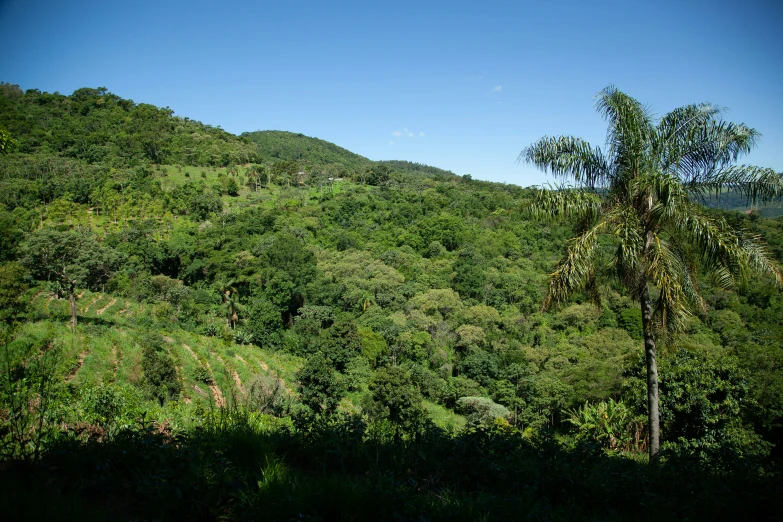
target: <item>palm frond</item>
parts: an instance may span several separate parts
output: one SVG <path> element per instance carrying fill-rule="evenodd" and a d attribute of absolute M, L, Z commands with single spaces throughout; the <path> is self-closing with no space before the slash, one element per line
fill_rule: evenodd
<path fill-rule="evenodd" d="M 768 249 L 761 236 L 750 232 L 746 230 L 739 230 L 738 233 L 741 247 L 745 254 L 744 259 L 751 271 L 757 273 L 764 274 L 773 277 L 778 286 L 783 286 L 783 275 L 771 257 Z"/>
<path fill-rule="evenodd" d="M 518 158 L 518 162 L 524 161 L 550 173 L 555 176 L 572 178 L 579 186 L 594 187 L 608 181 L 611 175 L 607 161 L 599 147 L 593 147 L 587 142 L 581 139 L 568 136 L 561 136 L 553 137 L 545 136 L 521 152 Z"/>
<path fill-rule="evenodd" d="M 637 202 L 636 208 L 647 208 L 646 217 L 648 221 L 648 226 L 656 227 L 665 223 L 671 219 L 675 219 L 678 214 L 682 212 L 683 206 L 689 203 L 689 195 L 683 188 L 679 179 L 669 173 L 661 171 L 651 171 L 638 176 L 629 182 L 629 191 L 639 198 L 647 198 L 647 202 L 641 201 Z"/>
<path fill-rule="evenodd" d="M 729 167 L 702 181 L 691 183 L 688 187 L 690 191 L 699 196 L 703 197 L 714 195 L 719 198 L 722 192 L 727 189 L 733 190 L 746 197 L 747 204 L 754 204 L 771 201 L 783 194 L 783 176 L 772 169 L 752 166 L 741 165 Z"/>
<path fill-rule="evenodd" d="M 691 185 L 710 182 L 713 178 L 754 148 L 760 135 L 757 131 L 742 124 L 711 120 L 702 125 L 693 127 L 687 132 L 677 136 L 675 141 L 667 151 L 668 157 L 667 161 L 669 170 L 676 172 L 685 185 Z"/>
<path fill-rule="evenodd" d="M 532 203 L 527 207 L 526 211 L 536 218 L 552 221 L 570 220 L 574 219 L 581 222 L 591 222 L 600 214 L 602 201 L 601 197 L 594 192 L 569 188 L 537 189 Z"/>
<path fill-rule="evenodd" d="M 565 301 L 572 293 L 584 287 L 591 279 L 595 264 L 595 257 L 599 244 L 599 237 L 609 224 L 607 219 L 602 221 L 570 240 L 567 246 L 565 254 L 558 264 L 554 272 L 549 275 L 549 287 L 543 308 L 548 309 L 554 304 L 558 304 Z"/>
<path fill-rule="evenodd" d="M 639 162 L 648 156 L 644 152 L 648 147 L 655 130 L 652 121 L 650 110 L 635 99 L 618 90 L 612 85 L 600 91 L 596 98 L 596 110 L 609 122 L 606 141 L 609 149 L 609 156 L 614 158 L 616 163 L 622 170 L 637 172 L 642 166 Z"/>
<path fill-rule="evenodd" d="M 632 206 L 625 205 L 613 209 L 613 229 L 611 233 L 617 244 L 614 262 L 618 277 L 630 291 L 633 297 L 637 296 L 642 284 L 646 284 L 642 268 L 645 239 L 643 235 L 643 224 L 639 215 Z"/>
<path fill-rule="evenodd" d="M 686 318 L 690 316 L 689 306 L 694 296 L 691 290 L 690 277 L 686 283 L 687 268 L 680 257 L 659 235 L 655 234 L 647 249 L 646 262 L 647 260 L 646 275 L 649 280 L 658 291 L 654 313 L 660 332 L 668 328 L 672 332 L 680 329 Z"/>
<path fill-rule="evenodd" d="M 722 113 L 723 109 L 707 103 L 689 105 L 678 108 L 663 116 L 658 122 L 653 139 L 653 151 L 660 159 L 660 168 L 666 172 L 672 165 L 678 163 L 684 139 L 693 134 L 696 130 Z"/>
<path fill-rule="evenodd" d="M 689 238 L 699 251 L 707 269 L 713 272 L 717 284 L 724 288 L 731 288 L 746 281 L 751 272 L 771 275 L 779 286 L 783 283 L 783 277 L 769 255 L 768 250 L 759 236 L 742 229 L 734 229 L 722 218 L 715 218 L 705 215 L 703 208 L 691 203 L 679 222 L 674 223 L 679 233 Z"/>

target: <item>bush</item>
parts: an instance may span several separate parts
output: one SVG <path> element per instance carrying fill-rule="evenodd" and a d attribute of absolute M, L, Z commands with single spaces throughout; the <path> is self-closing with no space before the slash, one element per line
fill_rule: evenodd
<path fill-rule="evenodd" d="M 662 447 L 662 455 L 693 459 L 715 470 L 729 465 L 734 466 L 743 458 L 762 459 L 770 452 L 769 444 L 764 442 L 745 421 L 742 415 L 753 409 L 754 401 L 749 392 L 748 372 L 740 367 L 736 358 L 714 351 L 693 351 L 679 349 L 660 361 L 660 404 Z M 635 377 L 626 382 L 630 390 L 629 397 L 635 400 L 641 412 L 646 401 L 646 392 L 643 362 L 641 358 L 637 364 Z"/>
<path fill-rule="evenodd" d="M 334 412 L 344 393 L 343 387 L 338 380 L 335 370 L 330 365 L 323 353 L 319 352 L 309 357 L 297 374 L 298 387 L 302 403 L 317 414 L 329 415 Z"/>
<path fill-rule="evenodd" d="M 206 366 L 200 365 L 194 369 L 193 374 L 193 378 L 198 382 L 208 385 L 214 384 L 214 379 L 210 370 Z"/>
<path fill-rule="evenodd" d="M 608 449 L 631 449 L 642 450 L 644 445 L 644 434 L 645 426 L 643 418 L 634 416 L 631 410 L 622 402 L 616 402 L 612 399 L 592 405 L 586 403 L 578 409 L 572 409 L 567 412 L 569 416 L 567 420 L 577 429 L 577 437 L 581 439 L 590 439 L 599 443 Z"/>
<path fill-rule="evenodd" d="M 161 406 L 168 400 L 177 399 L 181 391 L 181 384 L 178 379 L 174 363 L 169 354 L 165 351 L 160 336 L 148 335 L 142 341 L 142 362 L 143 382 L 142 387 L 149 399 L 158 401 Z"/>
<path fill-rule="evenodd" d="M 288 414 L 293 404 L 293 399 L 283 383 L 280 379 L 272 375 L 260 375 L 251 383 L 249 394 L 249 404 L 251 409 L 264 413 L 268 413 L 280 417 Z"/>
<path fill-rule="evenodd" d="M 466 415 L 469 423 L 487 426 L 493 426 L 497 418 L 508 420 L 512 414 L 506 407 L 496 403 L 490 399 L 485 397 L 463 397 L 458 399 L 455 408 L 457 412 Z"/>
<path fill-rule="evenodd" d="M 402 367 L 385 367 L 377 370 L 369 385 L 370 394 L 365 397 L 362 405 L 364 410 L 373 421 L 388 421 L 392 426 L 396 438 L 404 434 L 416 433 L 422 427 L 425 416 L 420 392 L 413 384 L 410 373 Z"/>
<path fill-rule="evenodd" d="M 55 339 L 53 331 L 49 331 L 41 338 L 23 336 L 11 341 L 11 332 L 0 323 L 0 460 L 14 459 L 37 460 L 47 443 L 55 439 L 57 434 L 57 415 L 54 407 L 61 389 L 57 384 L 57 369 L 62 353 Z"/>

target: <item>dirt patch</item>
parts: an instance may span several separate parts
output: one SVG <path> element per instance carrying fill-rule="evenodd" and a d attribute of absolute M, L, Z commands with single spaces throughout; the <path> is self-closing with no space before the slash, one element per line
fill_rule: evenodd
<path fill-rule="evenodd" d="M 204 361 L 206 367 L 210 373 L 213 377 L 213 381 L 209 386 L 211 392 L 217 406 L 221 408 L 225 406 L 226 403 L 221 390 L 217 385 L 214 379 L 214 374 L 208 361 Z M 219 358 L 219 354 L 217 357 Z"/>
<path fill-rule="evenodd" d="M 130 304 L 130 303 L 126 301 L 124 305 L 124 308 L 119 311 L 118 314 L 119 315 L 126 313 Z"/>
<path fill-rule="evenodd" d="M 173 343 L 176 341 L 172 338 L 164 335 L 163 337 L 162 335 L 163 340 L 168 343 Z"/>
<path fill-rule="evenodd" d="M 96 312 L 98 316 L 99 315 L 103 315 L 103 313 L 117 302 L 117 298 L 113 298 L 111 302 L 104 307 L 100 309 Z"/>
<path fill-rule="evenodd" d="M 195 391 L 199 394 L 203 396 L 207 396 L 207 393 L 202 390 L 198 385 L 194 385 L 193 387 Z"/>
<path fill-rule="evenodd" d="M 72 369 L 66 377 L 64 382 L 68 382 L 72 380 L 81 368 L 83 364 L 84 360 L 89 353 L 88 349 L 87 351 L 82 352 L 79 354 L 76 366 Z"/>
<path fill-rule="evenodd" d="M 213 382 L 213 383 L 208 386 L 217 406 L 221 408 L 225 406 L 225 400 L 221 391 L 219 387 Z M 190 353 L 194 360 L 199 361 L 198 357 L 193 351 L 191 347 L 183 343 L 183 347 Z M 208 361 L 204 361 L 206 367 L 212 375 L 212 371 Z M 200 393 L 204 394 L 204 392 L 194 385 L 194 388 Z"/>
<path fill-rule="evenodd" d="M 219 359 L 226 369 L 226 370 L 230 372 L 237 389 L 242 396 L 246 395 L 246 391 L 243 385 L 240 377 L 238 373 L 227 365 L 225 359 L 219 354 L 215 353 L 214 355 Z"/>
<path fill-rule="evenodd" d="M 30 299 L 30 304 L 33 304 L 34 301 L 45 292 L 42 290 L 35 294 L 31 300 Z"/>
<path fill-rule="evenodd" d="M 183 343 L 183 347 L 188 351 L 193 358 L 194 360 L 198 361 L 198 357 L 197 356 L 193 351 L 191 347 L 186 344 Z"/>
<path fill-rule="evenodd" d="M 225 400 L 219 387 L 214 383 L 208 385 L 216 404 L 219 408 L 223 408 L 225 405 Z"/>
<path fill-rule="evenodd" d="M 241 380 L 240 377 L 237 372 L 232 370 L 231 372 L 233 376 L 235 383 L 242 394 L 245 394 L 246 392 L 244 388 Z"/>
<path fill-rule="evenodd" d="M 120 353 L 117 348 L 117 344 L 115 342 L 112 346 L 112 355 L 114 360 L 113 375 L 113 382 L 116 382 L 120 361 Z"/>
<path fill-rule="evenodd" d="M 102 298 L 101 294 L 97 294 L 93 299 L 82 311 L 83 314 L 87 312 L 94 303 L 95 303 Z"/>

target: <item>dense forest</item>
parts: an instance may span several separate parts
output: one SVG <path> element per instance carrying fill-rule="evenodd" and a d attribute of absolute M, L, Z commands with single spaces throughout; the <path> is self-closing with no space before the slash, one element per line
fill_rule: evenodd
<path fill-rule="evenodd" d="M 783 457 L 783 296 L 772 278 L 752 276 L 732 290 L 704 271 L 694 282 L 705 302 L 676 333 L 659 338 L 661 449 L 659 460 L 649 463 L 642 312 L 608 265 L 597 266 L 599 285 L 578 291 L 557 306 L 544 307 L 549 277 L 579 224 L 541 222 L 530 211 L 536 190 L 486 182 L 408 161 L 375 162 L 324 141 L 289 132 L 259 131 L 237 136 L 150 105 L 123 99 L 102 88 L 81 88 L 68 97 L 0 83 L 0 437 L 0 510 L 12 519 L 188 519 L 358 520 L 593 519 L 772 519 L 778 517 Z M 783 263 L 783 219 L 713 207 L 707 214 L 764 239 L 772 258 Z M 731 208 L 747 209 L 730 193 Z"/>

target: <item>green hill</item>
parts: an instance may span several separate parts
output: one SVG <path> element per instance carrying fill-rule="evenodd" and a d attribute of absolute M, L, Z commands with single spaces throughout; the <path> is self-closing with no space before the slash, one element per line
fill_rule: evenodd
<path fill-rule="evenodd" d="M 145 162 L 207 166 L 221 166 L 254 162 L 257 158 L 255 147 L 247 140 L 233 135 L 219 128 L 175 115 L 172 110 L 121 98 L 103 88 L 80 88 L 69 96 L 30 89 L 24 92 L 16 85 L 0 82 L 0 126 L 5 128 L 17 139 L 19 152 L 34 154 L 55 154 L 79 159 L 91 164 L 102 163 L 117 167 L 135 166 Z"/>
<path fill-rule="evenodd" d="M 442 179 L 448 176 L 456 176 L 453 172 L 446 170 L 418 163 L 400 160 L 383 160 L 376 163 L 390 167 L 393 171 L 414 173 L 430 177 L 436 177 Z"/>
<path fill-rule="evenodd" d="M 241 137 L 249 140 L 257 146 L 259 154 L 265 159 L 292 161 L 300 161 L 309 165 L 320 167 L 330 166 L 355 172 L 359 172 L 372 166 L 372 161 L 327 141 L 291 132 L 283 131 L 268 130 L 242 133 Z"/>
<path fill-rule="evenodd" d="M 286 131 L 268 131 L 246 132 L 240 135 L 256 144 L 259 153 L 265 161 L 292 161 L 300 163 L 304 167 L 331 170 L 335 175 L 350 176 L 361 180 L 364 172 L 379 166 L 387 168 L 394 172 L 417 175 L 423 177 L 436 177 L 455 176 L 452 172 L 426 165 L 402 160 L 393 160 L 373 161 L 324 140 Z"/>

